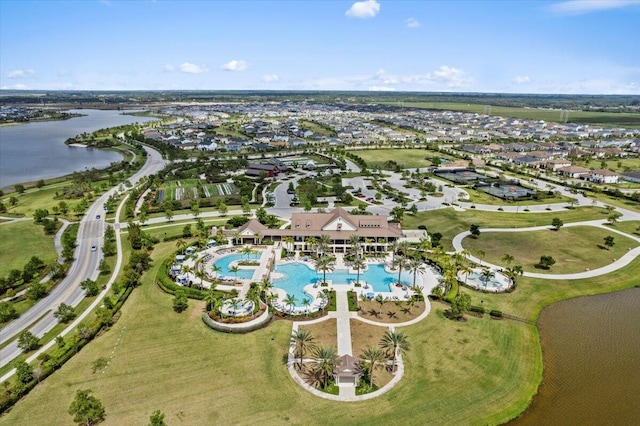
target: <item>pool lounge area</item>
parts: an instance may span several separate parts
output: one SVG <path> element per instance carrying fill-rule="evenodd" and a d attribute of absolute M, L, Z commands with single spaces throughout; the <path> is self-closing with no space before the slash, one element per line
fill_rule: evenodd
<path fill-rule="evenodd" d="M 478 290 L 492 292 L 503 292 L 508 290 L 512 285 L 512 281 L 498 270 L 493 270 L 493 276 L 486 280 L 482 275 L 483 268 L 475 268 L 471 273 L 467 274 L 462 272 L 458 273 L 458 280 Z"/>

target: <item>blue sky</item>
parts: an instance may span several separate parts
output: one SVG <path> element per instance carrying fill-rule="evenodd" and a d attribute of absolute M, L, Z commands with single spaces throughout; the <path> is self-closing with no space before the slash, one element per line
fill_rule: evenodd
<path fill-rule="evenodd" d="M 538 93 L 640 94 L 640 1 L 597 0 L 577 1 L 401 1 L 397 0 L 331 1 L 124 1 L 0 0 L 0 85 L 1 89 L 151 90 L 184 89 L 244 89 L 448 91 Z"/>

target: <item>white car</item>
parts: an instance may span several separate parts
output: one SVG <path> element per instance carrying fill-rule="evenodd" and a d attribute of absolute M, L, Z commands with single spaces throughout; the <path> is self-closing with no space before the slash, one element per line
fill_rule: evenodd
<path fill-rule="evenodd" d="M 93 252 L 97 251 L 97 246 L 93 245 L 92 247 L 91 245 L 91 251 Z"/>

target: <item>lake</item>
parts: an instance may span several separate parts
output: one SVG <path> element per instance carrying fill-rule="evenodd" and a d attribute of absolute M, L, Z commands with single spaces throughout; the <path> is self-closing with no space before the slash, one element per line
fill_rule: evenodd
<path fill-rule="evenodd" d="M 556 303 L 543 310 L 538 323 L 541 336 L 545 369 L 543 382 L 531 405 L 520 418 L 510 422 L 510 426 L 554 425 L 640 425 L 640 287 L 627 290 L 609 294 L 573 299 Z"/>
<path fill-rule="evenodd" d="M 122 115 L 122 111 L 108 110 L 71 110 L 86 115 L 66 120 L 37 122 L 11 126 L 0 127 L 0 188 L 17 183 L 46 179 L 65 175 L 91 168 L 104 168 L 122 159 L 121 154 L 111 151 L 66 146 L 63 141 L 85 132 L 89 133 L 104 128 L 135 123 L 141 123 L 155 120 L 154 118 Z"/>

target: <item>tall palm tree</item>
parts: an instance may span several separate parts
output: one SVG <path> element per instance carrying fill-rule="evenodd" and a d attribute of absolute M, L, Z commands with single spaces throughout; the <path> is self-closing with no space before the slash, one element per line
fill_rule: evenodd
<path fill-rule="evenodd" d="M 237 274 L 239 270 L 239 267 L 236 265 L 229 267 L 229 270 L 234 273 L 235 277 L 235 281 L 237 281 Z"/>
<path fill-rule="evenodd" d="M 326 234 L 322 234 L 319 240 L 318 245 L 318 255 L 319 257 L 320 253 L 325 254 L 330 251 L 330 248 L 331 240 L 330 236 Z"/>
<path fill-rule="evenodd" d="M 316 246 L 317 246 L 318 242 L 317 238 L 313 237 L 307 237 L 305 240 L 305 241 L 307 248 L 308 251 L 312 251 L 315 250 Z"/>
<path fill-rule="evenodd" d="M 416 287 L 416 280 L 418 273 L 423 273 L 427 270 L 422 260 L 417 258 L 411 258 L 407 263 L 407 267 L 409 271 L 413 274 L 413 283 L 412 287 Z"/>
<path fill-rule="evenodd" d="M 291 340 L 291 344 L 294 345 L 294 356 L 297 356 L 299 359 L 299 366 L 302 370 L 304 356 L 309 350 L 313 350 L 315 346 L 314 338 L 308 330 L 302 329 L 298 329 L 292 333 Z"/>
<path fill-rule="evenodd" d="M 469 275 L 473 272 L 473 268 L 468 264 L 462 264 L 457 270 L 465 275 L 465 278 L 464 283 L 467 284 L 467 280 Z"/>
<path fill-rule="evenodd" d="M 212 310 L 216 300 L 217 298 L 218 300 L 219 296 L 214 290 L 214 289 L 213 285 L 212 288 L 208 291 L 207 292 L 204 299 L 206 303 L 206 308 L 207 312 Z"/>
<path fill-rule="evenodd" d="M 284 300 L 285 305 L 289 307 L 290 314 L 292 312 L 295 305 L 298 300 L 295 296 L 291 294 L 287 294 Z"/>
<path fill-rule="evenodd" d="M 302 304 L 305 308 L 305 316 L 308 316 L 309 311 L 309 307 L 311 304 L 311 300 L 308 298 L 303 298 L 302 303 Z"/>
<path fill-rule="evenodd" d="M 241 236 L 240 232 L 236 231 L 234 231 L 232 235 L 232 238 L 234 242 L 237 246 L 239 240 Z"/>
<path fill-rule="evenodd" d="M 218 278 L 218 273 L 222 271 L 222 268 L 221 267 L 216 265 L 217 264 L 213 264 L 211 268 L 212 272 L 215 274 L 214 277 L 214 278 Z"/>
<path fill-rule="evenodd" d="M 513 256 L 507 253 L 505 254 L 504 254 L 501 260 L 505 263 L 507 267 L 515 260 Z"/>
<path fill-rule="evenodd" d="M 336 260 L 332 257 L 327 256 L 323 256 L 316 259 L 315 266 L 316 270 L 323 272 L 323 282 L 326 283 L 326 273 L 334 271 L 334 266 L 333 261 Z"/>
<path fill-rule="evenodd" d="M 371 388 L 373 386 L 374 378 L 374 371 L 385 359 L 385 355 L 379 348 L 375 347 L 367 347 L 362 353 L 360 357 L 361 362 L 366 365 L 365 369 L 368 371 L 369 375 L 370 383 L 369 382 Z"/>
<path fill-rule="evenodd" d="M 401 284 L 401 274 L 403 269 L 407 264 L 407 259 L 403 256 L 397 256 L 395 260 L 395 262 L 393 266 L 398 268 L 398 278 L 397 282 Z"/>
<path fill-rule="evenodd" d="M 252 310 L 252 314 L 259 308 L 260 304 L 260 288 L 257 284 L 252 284 L 246 294 L 246 299 L 252 302 L 253 304 Z"/>
<path fill-rule="evenodd" d="M 323 378 L 323 388 L 327 389 L 329 377 L 333 374 L 339 362 L 339 358 L 335 349 L 331 347 L 319 347 L 314 350 L 313 356 L 315 359 L 315 367 L 321 374 Z"/>
<path fill-rule="evenodd" d="M 188 274 L 192 272 L 192 268 L 190 266 L 186 265 L 182 265 L 181 270 L 183 274 L 187 276 L 188 280 L 189 278 Z"/>
<path fill-rule="evenodd" d="M 258 246 L 260 244 L 261 244 L 263 236 L 261 233 L 257 232 L 254 236 L 254 237 L 257 241 Z"/>
<path fill-rule="evenodd" d="M 326 306 L 328 302 L 328 299 L 327 294 L 322 291 L 319 291 L 317 295 L 317 299 L 319 299 L 322 307 L 323 313 L 324 314 Z"/>
<path fill-rule="evenodd" d="M 395 257 L 396 253 L 398 250 L 399 244 L 397 240 L 393 240 L 389 245 L 389 248 L 392 254 L 392 264 L 396 263 L 395 262 Z"/>
<path fill-rule="evenodd" d="M 196 277 L 200 278 L 200 286 L 202 289 L 203 285 L 203 279 L 206 275 L 206 272 L 203 270 L 199 268 L 197 268 L 196 273 L 195 272 Z"/>
<path fill-rule="evenodd" d="M 247 255 L 247 259 L 249 259 L 249 256 L 252 252 L 252 250 L 250 246 L 247 245 L 238 251 L 242 255 Z"/>
<path fill-rule="evenodd" d="M 184 254 L 184 249 L 186 248 L 187 244 L 185 240 L 181 239 L 180 239 L 176 241 L 176 245 L 177 249 L 181 251 L 181 254 Z"/>
<path fill-rule="evenodd" d="M 483 260 L 486 254 L 484 250 L 479 249 L 479 250 L 476 251 L 476 255 L 482 260 Z"/>
<path fill-rule="evenodd" d="M 359 282 L 359 278 L 361 269 L 365 267 L 365 263 L 364 259 L 358 257 L 352 262 L 352 266 L 356 269 L 357 273 L 357 277 L 356 284 L 360 283 Z"/>
<path fill-rule="evenodd" d="M 289 247 L 290 245 L 293 252 L 295 241 L 293 237 L 289 236 L 286 236 L 282 238 L 283 246 L 287 254 L 289 251 Z"/>
<path fill-rule="evenodd" d="M 495 276 L 495 273 L 491 270 L 488 268 L 484 268 L 481 273 L 481 278 L 483 282 L 484 280 L 485 286 L 489 280 Z"/>
<path fill-rule="evenodd" d="M 267 277 L 265 277 L 260 283 L 260 288 L 262 292 L 266 295 L 270 292 L 273 287 L 273 285 L 269 278 Z"/>
<path fill-rule="evenodd" d="M 403 354 L 410 350 L 410 344 L 408 340 L 406 335 L 402 332 L 398 331 L 386 331 L 381 340 L 380 345 L 384 349 L 392 352 L 392 371 L 395 371 L 396 361 L 398 354 Z"/>
<path fill-rule="evenodd" d="M 411 246 L 409 242 L 410 241 L 403 241 L 398 244 L 398 251 L 400 251 L 404 257 L 408 257 Z"/>
<path fill-rule="evenodd" d="M 217 313 L 221 315 L 222 316 L 223 315 L 222 310 L 223 304 L 224 306 L 224 300 L 219 297 L 214 299 L 211 307 L 211 311 L 215 314 Z"/>

